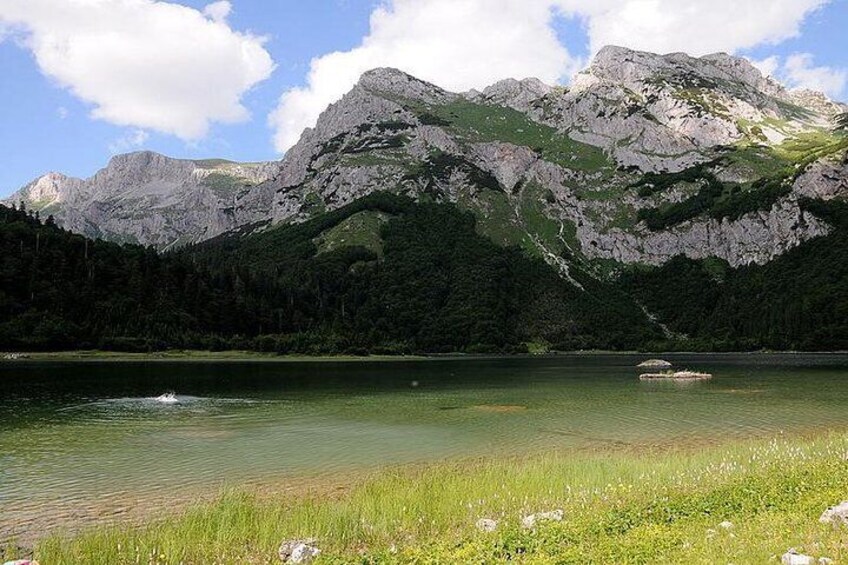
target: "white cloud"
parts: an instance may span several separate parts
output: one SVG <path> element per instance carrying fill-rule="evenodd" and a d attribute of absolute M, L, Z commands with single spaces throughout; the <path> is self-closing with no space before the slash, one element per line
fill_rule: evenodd
<path fill-rule="evenodd" d="M 115 140 L 109 144 L 109 149 L 110 153 L 115 154 L 124 153 L 135 150 L 143 146 L 149 138 L 149 134 L 145 131 L 140 129 L 135 129 L 130 131 L 125 135 Z"/>
<path fill-rule="evenodd" d="M 778 70 L 781 64 L 780 58 L 777 56 L 772 56 L 762 60 L 751 60 L 750 62 L 765 76 L 775 77 Z"/>
<path fill-rule="evenodd" d="M 221 0 L 212 3 L 206 6 L 203 11 L 204 15 L 216 22 L 224 22 L 229 15 L 232 9 L 232 6 L 230 2 L 226 0 Z"/>
<path fill-rule="evenodd" d="M 815 66 L 813 55 L 808 53 L 796 53 L 787 58 L 782 69 L 787 83 L 790 87 L 807 89 L 824 92 L 830 96 L 837 98 L 844 93 L 846 85 L 848 85 L 848 71 L 825 66 Z"/>
<path fill-rule="evenodd" d="M 798 35 L 801 24 L 807 15 L 832 0 L 555 0 L 566 13 L 577 14 L 588 19 L 588 31 L 593 52 L 609 44 L 660 53 L 682 51 L 697 56 L 721 51 L 732 52 L 762 44 L 774 44 Z"/>
<path fill-rule="evenodd" d="M 505 77 L 537 76 L 547 82 L 555 82 L 576 69 L 576 61 L 559 42 L 551 25 L 554 16 L 550 0 L 395 0 L 378 8 L 371 14 L 370 33 L 357 48 L 344 52 L 335 52 L 313 60 L 306 87 L 290 90 L 283 95 L 277 109 L 269 119 L 275 130 L 274 144 L 281 153 L 296 143 L 303 129 L 314 125 L 320 112 L 329 104 L 341 98 L 355 83 L 362 73 L 376 67 L 397 67 L 420 78 L 457 91 L 483 87 Z"/>
<path fill-rule="evenodd" d="M 579 18 L 586 24 L 592 54 L 608 43 L 663 53 L 681 50 L 697 56 L 718 51 L 733 52 L 763 44 L 773 44 L 798 35 L 804 17 L 832 0 L 594 0 L 387 0 L 372 13 L 370 31 L 359 46 L 349 51 L 332 53 L 313 59 L 306 86 L 286 91 L 268 121 L 275 131 L 275 146 L 282 153 L 296 143 L 303 129 L 314 125 L 321 111 L 348 91 L 365 70 L 390 65 L 451 90 L 482 88 L 502 78 L 534 76 L 552 84 L 576 69 L 580 63 L 559 41 L 553 28 L 554 13 Z"/>
<path fill-rule="evenodd" d="M 789 88 L 806 89 L 822 92 L 832 98 L 837 99 L 844 95 L 848 84 L 848 69 L 843 69 L 826 66 L 816 66 L 813 55 L 809 53 L 796 53 L 784 58 L 779 56 L 772 56 L 762 60 L 751 61 L 763 74 L 775 78 Z"/>
<path fill-rule="evenodd" d="M 61 120 L 65 120 L 69 115 L 69 111 L 64 107 L 62 106 L 57 108 L 57 115 Z"/>
<path fill-rule="evenodd" d="M 0 25 L 13 28 L 13 34 L 32 52 L 41 71 L 81 99 L 94 105 L 91 116 L 119 125 L 168 133 L 187 140 L 203 138 L 213 122 L 230 123 L 247 120 L 250 114 L 240 101 L 247 89 L 270 76 L 274 65 L 260 38 L 232 30 L 224 20 L 230 8 L 229 2 L 217 2 L 207 7 L 206 13 L 173 3 L 150 0 L 1 0 L 0 5 Z"/>

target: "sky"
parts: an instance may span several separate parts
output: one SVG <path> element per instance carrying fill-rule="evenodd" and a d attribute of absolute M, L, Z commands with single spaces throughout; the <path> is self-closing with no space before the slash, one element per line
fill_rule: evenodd
<path fill-rule="evenodd" d="M 0 197 L 6 196 L 41 174 L 56 171 L 82 178 L 91 176 L 115 154 L 147 149 L 180 158 L 225 158 L 244 162 L 279 159 L 317 119 L 320 112 L 350 89 L 365 70 L 392 66 L 453 91 L 480 89 L 503 78 L 535 76 L 550 84 L 566 84 L 603 45 L 612 44 L 661 53 L 683 51 L 697 56 L 720 51 L 746 57 L 789 87 L 821 90 L 837 100 L 848 100 L 848 0 L 185 0 L 0 0 Z"/>

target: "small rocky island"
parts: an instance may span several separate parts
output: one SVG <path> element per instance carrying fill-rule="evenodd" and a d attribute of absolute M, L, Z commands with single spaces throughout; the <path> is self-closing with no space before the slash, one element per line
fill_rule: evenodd
<path fill-rule="evenodd" d="M 650 359 L 645 361 L 644 361 L 637 365 L 638 368 L 654 368 L 669 369 L 674 365 L 670 362 L 665 360 L 657 359 Z"/>
<path fill-rule="evenodd" d="M 688 371 L 667 371 L 659 373 L 649 373 L 641 374 L 639 378 L 643 381 L 658 380 L 691 381 L 708 380 L 712 378 L 712 374 L 686 370 Z"/>

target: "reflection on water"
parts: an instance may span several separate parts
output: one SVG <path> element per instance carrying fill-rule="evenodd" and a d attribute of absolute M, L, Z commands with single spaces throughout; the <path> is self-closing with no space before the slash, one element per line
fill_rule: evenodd
<path fill-rule="evenodd" d="M 705 382 L 639 382 L 636 356 L 598 355 L 535 359 L 484 359 L 343 363 L 36 363 L 0 364 L 0 535 L 101 518 L 102 500 L 115 500 L 108 511 L 122 513 L 127 507 L 217 491 L 222 484 L 341 473 L 389 464 L 437 460 L 441 458 L 576 447 L 611 447 L 716 440 L 848 425 L 848 355 L 724 355 L 671 357 L 680 365 L 714 373 L 715 379 Z M 164 391 L 175 391 L 175 402 L 157 400 Z"/>

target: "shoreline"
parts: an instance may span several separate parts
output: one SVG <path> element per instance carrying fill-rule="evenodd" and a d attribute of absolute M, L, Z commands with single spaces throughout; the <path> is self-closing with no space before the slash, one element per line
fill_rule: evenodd
<path fill-rule="evenodd" d="M 389 477 L 413 481 L 422 475 L 435 473 L 465 475 L 496 467 L 513 468 L 538 462 L 555 460 L 564 463 L 594 461 L 612 461 L 622 463 L 656 460 L 694 460 L 725 452 L 742 452 L 774 441 L 807 444 L 834 437 L 845 437 L 848 458 L 848 427 L 815 426 L 788 433 L 781 431 L 729 438 L 703 436 L 639 443 L 605 442 L 569 447 L 546 447 L 529 450 L 511 449 L 483 455 L 460 455 L 423 461 L 372 466 L 358 466 L 327 472 L 316 471 L 287 474 L 274 474 L 237 481 L 214 481 L 208 484 L 198 484 L 177 493 L 145 497 L 142 492 L 121 491 L 102 493 L 92 505 L 82 498 L 78 501 L 82 506 L 46 517 L 30 518 L 27 529 L 16 532 L 0 527 L 0 557 L 3 544 L 12 541 L 29 545 L 37 544 L 49 537 L 79 537 L 104 528 L 140 528 L 146 525 L 176 519 L 193 509 L 212 506 L 221 498 L 232 492 L 249 493 L 260 501 L 277 501 L 298 502 L 320 500 L 334 500 Z"/>
<path fill-rule="evenodd" d="M 834 540 L 826 539 L 831 528 L 818 524 L 818 514 L 829 504 L 836 504 L 847 475 L 843 459 L 848 448 L 848 431 L 823 428 L 786 436 L 781 434 L 683 446 L 672 444 L 642 448 L 595 448 L 453 460 L 387 467 L 314 481 L 297 481 L 234 485 L 172 512 L 153 511 L 137 521 L 85 528 L 70 536 L 52 536 L 36 542 L 36 557 L 45 562 L 87 562 L 95 556 L 120 562 L 139 548 L 169 548 L 155 563 L 200 562 L 265 562 L 283 539 L 317 537 L 326 556 L 337 561 L 368 555 L 381 562 L 402 563 L 436 555 L 434 562 L 466 562 L 492 559 L 492 548 L 517 535 L 533 554 L 567 560 L 569 545 L 557 542 L 564 536 L 591 553 L 599 542 L 606 552 L 593 556 L 619 559 L 649 556 L 656 562 L 702 562 L 682 559 L 696 555 L 704 559 L 716 526 L 725 519 L 736 523 L 737 549 L 732 562 L 764 562 L 764 550 L 779 555 L 791 547 L 809 548 L 813 542 L 838 561 L 843 555 L 834 553 L 841 539 L 837 530 Z M 566 520 L 529 531 L 521 526 L 521 515 L 563 507 Z M 645 546 L 632 555 L 634 532 L 641 532 L 647 527 L 656 554 L 644 554 Z M 476 519 L 492 517 L 502 524 L 494 535 L 474 531 Z M 603 524 L 622 512 L 630 518 L 623 530 Z M 762 538 L 776 538 L 768 549 L 759 546 Z M 793 491 L 798 480 L 804 480 L 805 489 Z M 665 512 L 683 512 L 671 520 Z M 665 536 L 680 543 L 661 543 Z M 661 499 L 665 510 L 654 506 Z M 791 465 L 801 457 L 804 465 Z"/>
<path fill-rule="evenodd" d="M 569 357 L 612 356 L 664 356 L 668 357 L 700 355 L 720 357 L 727 356 L 763 356 L 767 355 L 782 356 L 835 356 L 848 355 L 848 351 L 762 351 L 708 352 L 690 351 L 656 352 L 591 350 L 567 352 L 553 352 L 541 354 L 473 354 L 460 353 L 405 355 L 316 355 L 286 355 L 238 350 L 215 352 L 196 350 L 172 350 L 148 353 L 115 352 L 98 350 L 80 350 L 76 351 L 35 352 L 16 352 L 19 358 L 9 359 L 0 354 L 0 365 L 44 361 L 65 362 L 219 362 L 320 363 L 343 362 L 402 362 L 417 361 L 511 359 L 557 359 Z"/>

